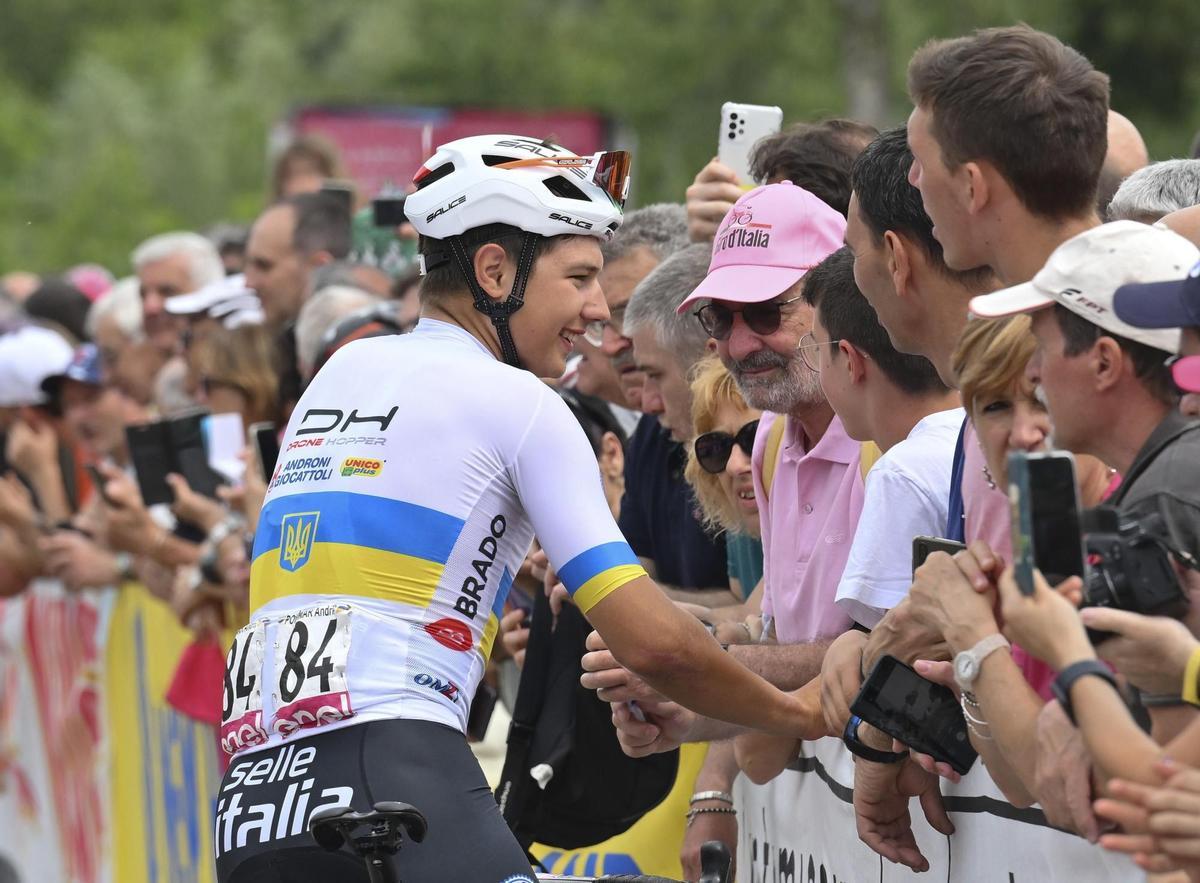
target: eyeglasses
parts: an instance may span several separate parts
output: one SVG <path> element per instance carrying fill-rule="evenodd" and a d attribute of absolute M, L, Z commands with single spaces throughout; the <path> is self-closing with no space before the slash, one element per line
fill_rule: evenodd
<path fill-rule="evenodd" d="M 725 469 L 735 444 L 748 456 L 752 456 L 754 440 L 759 423 L 757 419 L 743 425 L 735 435 L 717 431 L 702 434 L 694 440 L 693 449 L 698 463 L 707 473 L 718 474 Z"/>
<path fill-rule="evenodd" d="M 744 321 L 751 330 L 760 335 L 770 335 L 779 329 L 782 319 L 782 307 L 800 300 L 803 296 L 797 296 L 784 301 L 769 301 L 744 305 L 741 309 L 735 310 L 719 302 L 712 302 L 698 309 L 694 314 L 710 337 L 720 341 L 727 339 L 731 335 L 735 313 L 740 313 Z"/>
<path fill-rule="evenodd" d="M 1178 392 L 1182 395 L 1200 392 L 1200 356 L 1173 355 L 1164 360 L 1164 366 L 1170 370 L 1173 382 Z"/>
<path fill-rule="evenodd" d="M 606 327 L 610 328 L 617 337 L 623 337 L 623 320 L 626 307 L 622 306 L 611 310 L 609 320 L 595 320 L 588 323 L 585 327 L 583 336 L 588 343 L 598 348 L 603 344 L 603 334 Z"/>
<path fill-rule="evenodd" d="M 841 339 L 830 340 L 826 343 L 817 342 L 813 334 L 809 332 L 802 336 L 797 348 L 800 352 L 801 359 L 808 368 L 815 373 L 820 373 L 819 348 L 826 345 L 835 346 L 840 343 Z"/>
<path fill-rule="evenodd" d="M 627 151 L 604 151 L 588 157 L 573 156 L 539 157 L 512 161 L 499 164 L 497 168 L 508 169 L 543 166 L 556 166 L 572 168 L 592 167 L 592 183 L 604 190 L 618 207 L 623 207 L 628 194 L 631 164 L 631 154 Z"/>

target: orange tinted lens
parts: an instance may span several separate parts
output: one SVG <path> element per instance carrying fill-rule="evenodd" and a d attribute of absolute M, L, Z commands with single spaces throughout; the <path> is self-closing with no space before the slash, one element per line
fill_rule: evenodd
<path fill-rule="evenodd" d="M 608 193 L 618 205 L 623 207 L 627 194 L 631 160 L 631 154 L 626 151 L 611 151 L 600 154 L 597 161 L 593 178 L 594 182 Z"/>

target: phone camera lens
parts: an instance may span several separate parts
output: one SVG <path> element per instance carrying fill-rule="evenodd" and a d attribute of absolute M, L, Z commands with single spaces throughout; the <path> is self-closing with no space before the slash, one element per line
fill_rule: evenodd
<path fill-rule="evenodd" d="M 729 129 L 732 131 L 736 131 L 739 125 L 735 122 L 731 122 L 729 125 Z"/>
<path fill-rule="evenodd" d="M 730 114 L 730 119 L 733 120 L 737 120 L 739 115 L 735 112 Z"/>
<path fill-rule="evenodd" d="M 731 131 L 728 135 L 729 140 L 733 140 L 736 138 L 736 134 L 732 132 Z"/>

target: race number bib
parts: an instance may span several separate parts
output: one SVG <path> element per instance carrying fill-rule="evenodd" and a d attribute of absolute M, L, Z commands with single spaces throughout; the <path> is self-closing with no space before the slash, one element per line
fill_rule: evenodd
<path fill-rule="evenodd" d="M 276 633 L 275 666 L 277 681 L 273 686 L 277 709 L 270 729 L 286 737 L 301 729 L 317 727 L 354 715 L 346 679 L 347 661 L 351 644 L 350 607 L 326 604 L 307 608 L 285 617 L 278 624 Z"/>
<path fill-rule="evenodd" d="M 244 748 L 264 743 L 269 736 L 263 726 L 261 675 L 264 653 L 264 626 L 261 621 L 247 625 L 237 632 L 227 657 L 224 678 L 223 701 L 220 739 L 223 750 L 230 755 Z"/>

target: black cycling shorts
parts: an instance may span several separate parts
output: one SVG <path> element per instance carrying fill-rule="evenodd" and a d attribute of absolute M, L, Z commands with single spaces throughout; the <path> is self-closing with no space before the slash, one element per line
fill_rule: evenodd
<path fill-rule="evenodd" d="M 419 720 L 387 720 L 360 724 L 289 741 L 276 747 L 232 759 L 218 795 L 214 840 L 219 883 L 316 883 L 369 881 L 363 862 L 348 846 L 331 854 L 315 844 L 307 829 L 308 819 L 315 810 L 332 805 L 349 805 L 357 812 L 369 811 L 378 801 L 400 801 L 417 807 L 429 822 L 426 838 L 420 845 L 407 841 L 394 859 L 395 874 L 404 883 L 532 883 L 531 865 L 503 819 L 488 784 L 462 733 L 443 725 Z"/>

